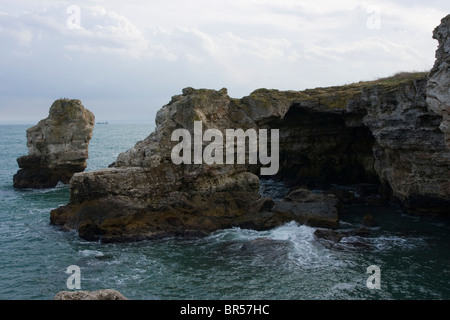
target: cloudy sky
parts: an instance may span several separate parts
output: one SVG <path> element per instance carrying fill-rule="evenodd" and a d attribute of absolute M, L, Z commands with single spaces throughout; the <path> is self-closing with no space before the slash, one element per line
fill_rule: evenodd
<path fill-rule="evenodd" d="M 432 31 L 450 11 L 449 0 L 410 1 L 314 0 L 169 0 L 133 1 L 103 0 L 59 1 L 4 0 L 0 5 L 0 124 L 11 123 L 34 124 L 48 115 L 48 109 L 54 100 L 63 97 L 80 99 L 85 107 L 94 112 L 97 121 L 124 122 L 153 122 L 157 110 L 185 87 L 220 89 L 226 87 L 231 97 L 240 98 L 259 88 L 274 88 L 282 90 L 297 90 L 342 84 L 388 76 L 400 71 L 428 71 L 433 65 L 437 41 L 432 38 Z"/>

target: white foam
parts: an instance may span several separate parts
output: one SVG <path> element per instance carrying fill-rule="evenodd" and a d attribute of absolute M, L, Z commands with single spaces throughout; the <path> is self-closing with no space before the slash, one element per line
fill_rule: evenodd
<path fill-rule="evenodd" d="M 404 237 L 394 236 L 381 236 L 374 238 L 368 239 L 375 248 L 379 250 L 390 250 L 394 248 L 407 249 L 412 249 L 427 245 L 426 243 L 422 238 Z"/>
<path fill-rule="evenodd" d="M 295 222 L 291 222 L 269 231 L 269 237 L 275 240 L 286 240 L 294 242 L 298 242 L 309 241 L 313 240 L 314 236 L 313 235 L 316 229 L 305 225 L 300 225 Z"/>
<path fill-rule="evenodd" d="M 84 257 L 101 257 L 105 255 L 100 251 L 96 250 L 82 250 L 78 252 Z"/>
<path fill-rule="evenodd" d="M 328 268 L 339 268 L 345 265 L 345 263 L 335 258 L 332 251 L 324 247 L 315 241 L 314 233 L 316 228 L 299 224 L 295 222 L 289 222 L 279 227 L 264 231 L 258 231 L 236 228 L 219 231 L 208 237 L 209 240 L 214 239 L 217 241 L 238 241 L 238 242 L 254 240 L 261 237 L 280 241 L 286 241 L 287 256 L 286 267 L 302 268 L 303 269 Z"/>
<path fill-rule="evenodd" d="M 66 184 L 61 181 L 60 180 L 54 188 L 64 188 L 68 187 L 68 184 Z"/>

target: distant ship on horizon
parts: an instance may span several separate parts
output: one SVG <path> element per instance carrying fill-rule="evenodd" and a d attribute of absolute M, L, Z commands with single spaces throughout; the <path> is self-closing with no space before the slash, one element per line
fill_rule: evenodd
<path fill-rule="evenodd" d="M 103 121 L 105 122 L 97 122 L 97 124 L 108 124 L 108 121 Z"/>

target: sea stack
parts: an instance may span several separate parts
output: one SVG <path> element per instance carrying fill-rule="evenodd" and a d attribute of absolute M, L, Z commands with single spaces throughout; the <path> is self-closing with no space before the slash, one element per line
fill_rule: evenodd
<path fill-rule="evenodd" d="M 48 117 L 42 120 L 36 125 L 27 129 L 27 139 L 28 155 L 19 157 L 17 160 L 20 170 L 13 176 L 14 187 L 19 188 L 49 188 L 54 187 L 60 182 L 67 184 L 70 180 L 74 173 L 84 171 L 87 165 L 86 161 L 88 157 L 88 148 L 89 142 L 92 136 L 95 119 L 95 115 L 84 107 L 79 99 L 59 99 L 54 102 L 50 108 Z"/>

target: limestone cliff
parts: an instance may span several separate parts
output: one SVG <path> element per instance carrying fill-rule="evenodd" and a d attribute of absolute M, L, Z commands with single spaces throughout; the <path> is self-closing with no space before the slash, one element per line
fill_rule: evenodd
<path fill-rule="evenodd" d="M 19 157 L 17 160 L 20 169 L 14 177 L 14 186 L 18 188 L 40 188 L 53 187 L 59 182 L 68 183 L 74 173 L 83 171 L 86 167 L 86 160 L 88 157 L 88 145 L 92 135 L 95 117 L 89 110 L 85 109 L 79 100 L 59 99 L 54 102 L 50 108 L 48 117 L 40 121 L 37 125 L 27 129 L 27 137 L 28 155 Z"/>
<path fill-rule="evenodd" d="M 427 73 L 403 73 L 391 77 L 370 82 L 364 82 L 338 87 L 314 89 L 296 93 L 273 90 L 257 90 L 242 101 L 255 105 L 263 105 L 275 109 L 285 109 L 285 104 L 290 106 L 282 119 L 270 118 L 262 120 L 265 125 L 282 128 L 280 138 L 280 166 L 279 177 L 289 185 L 306 185 L 311 188 L 328 188 L 331 183 L 343 185 L 361 182 L 380 184 L 380 192 L 398 200 L 411 211 L 431 213 L 447 213 L 450 202 L 450 152 L 446 147 L 443 133 L 438 129 L 442 118 L 427 106 Z"/>
<path fill-rule="evenodd" d="M 449 214 L 450 200 L 450 152 L 445 143 L 441 113 L 426 102 L 438 96 L 427 94 L 427 88 L 438 87 L 440 92 L 449 92 L 448 82 L 438 80 L 448 77 L 448 68 L 439 72 L 447 74 L 436 78 L 432 72 L 430 81 L 427 73 L 402 73 L 388 78 L 336 87 L 311 89 L 298 92 L 260 89 L 241 99 L 231 99 L 225 89 L 215 90 L 186 88 L 157 113 L 155 131 L 128 151 L 121 154 L 110 168 L 88 173 L 76 173 L 72 179 L 70 203 L 51 212 L 51 224 L 62 226 L 66 230 L 77 230 L 80 236 L 88 240 L 117 241 L 130 241 L 178 235 L 182 236 L 203 235 L 219 229 L 235 226 L 257 229 L 271 228 L 291 220 L 316 226 L 337 227 L 339 203 L 334 196 L 314 196 L 303 188 L 328 189 L 333 184 L 345 185 L 364 182 L 378 187 L 378 191 L 385 199 L 398 201 L 410 211 L 428 214 Z M 285 199 L 278 203 L 260 197 L 258 190 L 261 163 L 225 164 L 174 164 L 171 152 L 176 144 L 171 138 L 175 130 L 184 129 L 195 138 L 195 121 L 202 122 L 202 133 L 209 129 L 262 129 L 279 130 L 279 169 L 276 178 L 295 188 Z M 439 95 L 439 103 L 449 103 L 445 95 Z M 203 139 L 201 150 L 209 145 Z M 449 43 L 444 38 L 440 43 Z"/>
<path fill-rule="evenodd" d="M 433 31 L 433 38 L 438 40 L 439 45 L 436 54 L 436 61 L 430 73 L 430 78 L 428 84 L 428 94 L 427 101 L 431 109 L 438 114 L 442 115 L 443 120 L 440 126 L 441 130 L 445 133 L 447 146 L 450 148 L 450 69 L 450 15 L 449 15 L 442 19 L 441 24 Z"/>
<path fill-rule="evenodd" d="M 264 216 L 256 218 L 251 215 L 265 208 L 265 200 L 259 197 L 259 178 L 246 170 L 246 166 L 242 164 L 216 165 L 174 164 L 171 158 L 171 151 L 176 142 L 171 141 L 171 135 L 176 129 L 183 128 L 193 132 L 194 121 L 201 120 L 203 124 L 203 131 L 209 128 L 238 128 L 254 125 L 250 118 L 244 117 L 242 111 L 228 95 L 225 89 L 219 91 L 211 90 L 186 88 L 181 95 L 174 96 L 170 102 L 159 111 L 156 117 L 156 130 L 148 137 L 126 152 L 119 155 L 113 167 L 93 172 L 75 174 L 71 181 L 71 199 L 68 205 L 52 211 L 51 222 L 67 229 L 76 229 L 81 237 L 91 240 L 114 241 L 131 241 L 177 235 L 186 237 L 204 235 L 221 228 L 226 228 L 238 224 L 252 223 L 262 229 L 265 223 Z"/>

